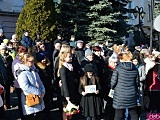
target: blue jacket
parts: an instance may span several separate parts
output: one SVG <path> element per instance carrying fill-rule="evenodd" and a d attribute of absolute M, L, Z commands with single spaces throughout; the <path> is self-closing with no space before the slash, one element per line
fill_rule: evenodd
<path fill-rule="evenodd" d="M 28 36 L 23 35 L 25 36 L 22 37 L 21 44 L 27 48 L 29 48 L 29 47 L 34 45 L 33 40 Z"/>
<path fill-rule="evenodd" d="M 38 74 L 35 69 L 31 70 L 29 67 L 22 64 L 21 66 L 21 70 L 23 70 L 20 74 L 19 72 L 18 78 L 18 82 L 20 86 L 20 87 L 22 90 L 23 91 L 21 95 L 21 100 L 23 112 L 23 115 L 27 115 L 31 114 L 36 113 L 43 110 L 45 108 L 43 99 L 40 99 L 40 103 L 37 105 L 30 107 L 27 106 L 25 102 L 25 95 L 31 94 L 35 94 L 39 96 L 40 96 L 43 91 L 45 94 L 45 89 L 43 84 Z"/>

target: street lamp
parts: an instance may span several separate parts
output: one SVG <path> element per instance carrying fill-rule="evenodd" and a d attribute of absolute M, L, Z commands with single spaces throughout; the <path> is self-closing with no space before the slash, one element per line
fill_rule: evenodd
<path fill-rule="evenodd" d="M 138 14 L 139 16 L 139 23 L 140 25 L 141 21 L 140 17 L 143 19 L 146 13 L 144 12 L 143 7 L 140 7 L 136 6 L 134 10 L 134 14 L 133 12 L 135 18 L 137 18 Z"/>
<path fill-rule="evenodd" d="M 134 13 L 133 13 L 135 18 L 136 19 L 138 17 L 139 19 L 138 20 L 139 20 L 139 23 L 138 23 L 138 30 L 141 29 L 142 32 L 141 26 L 142 26 L 142 22 L 141 19 L 143 19 L 146 13 L 144 12 L 143 7 L 138 7 L 137 5 L 134 9 Z M 141 37 L 140 37 L 140 44 L 141 44 Z M 138 16 L 139 16 L 139 17 Z"/>

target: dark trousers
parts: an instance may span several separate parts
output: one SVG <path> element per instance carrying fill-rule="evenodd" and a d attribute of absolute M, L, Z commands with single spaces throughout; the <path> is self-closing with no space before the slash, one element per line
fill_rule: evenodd
<path fill-rule="evenodd" d="M 115 116 L 114 120 L 124 120 L 125 119 L 125 115 L 126 109 L 115 109 Z M 128 108 L 129 113 L 132 119 L 133 120 L 139 120 L 137 109 L 138 108 Z"/>
<path fill-rule="evenodd" d="M 5 113 L 3 105 L 1 108 L 0 106 L 0 120 L 5 120 Z"/>
<path fill-rule="evenodd" d="M 106 96 L 106 100 L 107 102 L 105 108 L 105 118 L 107 118 L 107 120 L 114 120 L 115 112 L 115 110 L 112 105 L 113 103 L 113 99 L 110 97 Z"/>
<path fill-rule="evenodd" d="M 18 108 L 20 115 L 21 119 L 24 120 L 23 112 L 22 108 L 21 99 L 21 94 L 22 90 L 19 88 L 15 88 L 18 100 Z"/>
<path fill-rule="evenodd" d="M 43 116 L 43 112 L 38 112 L 34 114 L 26 115 L 24 118 L 24 120 L 44 120 Z"/>
<path fill-rule="evenodd" d="M 105 115 L 104 115 L 106 119 L 107 117 L 107 120 L 114 120 L 115 113 L 115 109 L 113 108 L 112 104 L 106 104 L 105 109 Z"/>
<path fill-rule="evenodd" d="M 160 102 L 159 104 L 160 98 L 160 91 L 151 91 L 150 90 L 149 95 L 150 100 L 149 107 L 151 111 L 151 112 L 156 111 L 158 113 L 160 113 Z"/>
<path fill-rule="evenodd" d="M 5 85 L 4 86 L 4 93 L 1 95 L 4 103 L 4 106 L 5 104 L 7 108 L 10 109 L 10 86 L 11 85 L 7 84 Z"/>

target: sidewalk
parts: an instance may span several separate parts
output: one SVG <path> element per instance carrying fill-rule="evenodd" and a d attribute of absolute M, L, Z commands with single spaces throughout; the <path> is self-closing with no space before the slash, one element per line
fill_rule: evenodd
<path fill-rule="evenodd" d="M 5 111 L 6 115 L 6 120 L 21 120 L 20 117 L 18 109 L 18 100 L 16 94 L 17 93 L 11 93 L 11 102 L 12 108 Z M 61 114 L 58 109 L 53 109 L 52 111 L 51 109 L 52 120 L 62 120 L 61 115 Z M 76 115 L 78 116 L 75 116 L 74 120 L 84 120 L 80 115 Z M 56 101 L 55 104 L 56 106 Z"/>
<path fill-rule="evenodd" d="M 12 108 L 5 111 L 6 115 L 6 120 L 21 120 L 20 117 L 18 109 L 18 102 L 17 98 L 16 93 L 11 93 L 11 102 Z M 60 117 L 61 119 L 60 114 L 60 112 L 56 109 L 52 110 L 54 111 L 50 111 L 52 112 L 52 116 L 57 117 L 52 120 L 61 120 Z"/>
<path fill-rule="evenodd" d="M 11 93 L 11 102 L 12 108 L 7 110 L 6 111 L 6 119 L 9 120 L 20 120 L 19 115 L 18 107 L 17 104 L 18 106 L 17 98 L 15 93 Z"/>
<path fill-rule="evenodd" d="M 18 105 L 17 107 L 18 103 L 16 93 L 11 93 L 11 100 L 12 108 L 7 110 L 6 111 L 6 120 L 21 120 L 20 117 L 18 109 Z M 53 120 L 61 120 L 61 116 L 59 111 L 57 109 L 53 109 L 55 110 L 52 110 L 52 116 L 54 116 Z M 146 111 L 142 111 L 141 117 L 140 120 L 146 120 L 146 113 L 147 115 Z M 80 116 L 75 116 L 77 117 L 73 120 L 85 120 Z M 109 120 L 107 118 L 103 120 Z"/>

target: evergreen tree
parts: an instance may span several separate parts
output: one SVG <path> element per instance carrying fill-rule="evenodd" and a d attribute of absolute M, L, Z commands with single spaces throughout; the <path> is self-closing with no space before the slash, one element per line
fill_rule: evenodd
<path fill-rule="evenodd" d="M 20 39 L 21 39 L 23 32 L 26 30 L 30 31 L 30 37 L 33 38 L 34 38 L 35 34 L 38 33 L 40 34 L 42 39 L 46 39 L 44 38 L 48 37 L 50 41 L 51 40 L 55 37 L 54 31 L 55 33 L 55 20 L 56 22 L 55 11 L 54 4 L 53 0 L 26 0 L 25 3 L 25 5 L 20 14 L 16 24 L 16 32 L 19 38 Z"/>
<path fill-rule="evenodd" d="M 127 18 L 129 17 L 124 15 L 127 13 L 131 13 L 135 10 L 133 10 L 126 8 L 126 6 L 130 0 L 108 0 L 112 3 L 113 11 L 116 12 L 120 12 L 119 16 L 117 18 L 118 22 L 112 26 L 117 32 L 114 37 L 114 38 L 118 40 L 125 36 L 126 36 L 126 35 L 129 31 L 131 26 L 127 25 L 127 22 L 129 18 Z"/>
<path fill-rule="evenodd" d="M 89 4 L 88 0 L 75 0 L 75 9 L 76 7 L 75 11 L 74 24 L 75 26 L 74 31 L 77 39 L 81 39 L 85 41 L 88 41 L 89 39 L 88 35 L 87 34 L 89 25 L 91 21 L 89 21 L 89 19 L 87 15 L 88 11 L 89 13 L 89 8 L 90 4 Z"/>
<path fill-rule="evenodd" d="M 57 25 L 59 33 L 61 33 L 65 40 L 66 39 L 68 40 L 73 33 L 74 35 L 74 22 L 73 20 L 75 16 L 74 0 L 61 0 L 59 4 L 58 5 L 58 16 Z"/>
<path fill-rule="evenodd" d="M 76 38 L 76 39 L 80 39 L 84 40 L 84 41 L 88 39 L 87 32 L 89 22 L 87 14 L 89 9 L 88 5 L 88 1 L 86 0 L 60 0 L 57 8 L 58 14 L 57 27 L 60 33 L 63 35 L 64 39 L 66 39 L 68 40 L 72 34 L 75 34 Z"/>
<path fill-rule="evenodd" d="M 156 0 L 155 1 L 155 6 L 154 13 L 154 17 L 158 17 L 156 16 L 160 15 L 160 1 Z"/>
<path fill-rule="evenodd" d="M 113 11 L 111 4 L 112 3 L 107 1 L 109 0 L 89 0 L 91 5 L 90 8 L 90 12 L 86 15 L 89 17 L 89 21 L 91 21 L 91 23 L 88 28 L 88 36 L 92 38 L 90 39 L 95 39 L 99 41 L 106 39 L 107 36 L 108 39 L 113 37 L 117 32 L 114 28 L 113 25 L 114 24 L 118 21 L 117 18 L 117 17 L 119 14 L 119 12 L 116 13 L 114 12 Z"/>

